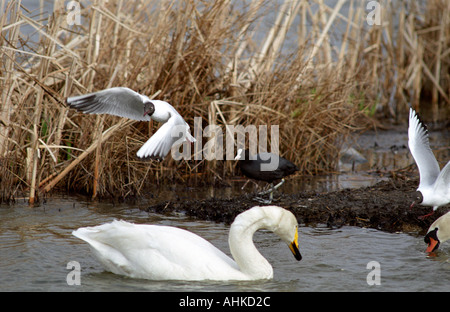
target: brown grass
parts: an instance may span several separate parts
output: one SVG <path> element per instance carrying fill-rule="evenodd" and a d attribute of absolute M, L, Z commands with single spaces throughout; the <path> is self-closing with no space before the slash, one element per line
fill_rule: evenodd
<path fill-rule="evenodd" d="M 236 174 L 234 161 L 175 161 L 168 156 L 162 163 L 140 161 L 135 155 L 137 150 L 158 127 L 157 123 L 136 122 L 111 116 L 82 115 L 64 106 L 65 97 L 117 86 L 126 86 L 137 91 L 172 103 L 193 128 L 194 117 L 202 117 L 203 124 L 232 125 L 280 125 L 280 153 L 296 163 L 305 175 L 334 170 L 342 143 L 350 133 L 367 125 L 367 116 L 395 122 L 403 120 L 409 104 L 422 111 L 429 110 L 432 121 L 448 115 L 450 84 L 450 3 L 445 0 L 428 0 L 423 8 L 411 3 L 381 1 L 382 25 L 367 26 L 365 1 L 337 1 L 335 7 L 328 7 L 321 1 L 286 1 L 277 6 L 272 1 L 256 0 L 243 2 L 227 1 L 93 1 L 93 5 L 81 7 L 82 25 L 68 25 L 64 2 L 54 0 L 54 13 L 46 19 L 19 6 L 20 1 L 0 2 L 1 55 L 0 168 L 0 201 L 10 201 L 24 193 L 32 204 L 42 194 L 57 187 L 98 196 L 124 197 L 145 194 L 146 185 L 171 181 L 186 183 L 206 183 Z M 28 24 L 36 34 L 36 43 L 20 31 Z M 343 15 L 342 6 L 348 4 L 348 14 Z"/>

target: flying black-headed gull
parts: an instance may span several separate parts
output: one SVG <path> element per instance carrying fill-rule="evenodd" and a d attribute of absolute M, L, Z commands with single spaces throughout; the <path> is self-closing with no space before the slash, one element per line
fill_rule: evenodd
<path fill-rule="evenodd" d="M 67 98 L 67 103 L 70 107 L 82 112 L 90 114 L 108 114 L 132 119 L 140 121 L 148 121 L 153 120 L 164 123 L 137 152 L 137 156 L 141 158 L 151 158 L 162 159 L 170 152 L 172 145 L 176 142 L 180 144 L 187 140 L 191 142 L 195 142 L 195 138 L 190 134 L 189 126 L 173 106 L 164 101 L 158 100 L 151 100 L 146 96 L 124 87 L 116 87 L 84 95 L 76 96 Z"/>
<path fill-rule="evenodd" d="M 419 204 L 433 207 L 433 211 L 430 213 L 421 217 L 424 218 L 432 215 L 437 208 L 450 203 L 450 160 L 441 171 L 437 161 L 429 146 L 428 133 L 427 129 L 414 110 L 410 107 L 408 135 L 408 144 L 412 155 L 418 167 L 420 176 L 420 182 L 416 194 L 416 200 L 411 204 L 411 209 L 415 204 Z"/>

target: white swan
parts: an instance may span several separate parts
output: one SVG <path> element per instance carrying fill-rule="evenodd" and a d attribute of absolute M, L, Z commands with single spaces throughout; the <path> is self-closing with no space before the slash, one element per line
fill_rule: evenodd
<path fill-rule="evenodd" d="M 235 261 L 203 238 L 186 230 L 168 226 L 154 225 L 139 225 L 117 220 L 110 223 L 94 227 L 81 228 L 71 233 L 77 237 L 89 243 L 94 254 L 106 269 L 114 273 L 131 277 L 155 280 L 245 280 L 268 279 L 273 278 L 273 270 L 271 265 L 257 250 L 252 239 L 254 233 L 260 229 L 266 229 L 273 232 L 286 242 L 297 260 L 302 260 L 298 247 L 298 240 L 297 221 L 294 215 L 289 211 L 277 206 L 256 206 L 238 215 L 230 227 L 229 238 L 230 251 Z"/>
<path fill-rule="evenodd" d="M 450 212 L 443 215 L 434 222 L 430 227 L 424 239 L 424 240 L 428 245 L 426 252 L 431 252 L 438 249 L 439 245 L 444 242 L 450 239 Z"/>

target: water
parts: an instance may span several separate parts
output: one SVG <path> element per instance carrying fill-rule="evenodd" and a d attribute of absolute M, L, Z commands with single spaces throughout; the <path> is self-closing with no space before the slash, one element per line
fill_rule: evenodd
<path fill-rule="evenodd" d="M 11 206 L 0 206 L 0 291 L 276 291 L 447 291 L 450 278 L 450 254 L 446 245 L 433 257 L 429 257 L 424 251 L 426 247 L 422 237 L 400 233 L 395 234 L 355 227 L 343 227 L 339 229 L 299 227 L 299 244 L 303 259 L 299 262 L 295 260 L 286 245 L 270 232 L 262 231 L 256 233 L 254 239 L 261 252 L 274 267 L 274 279 L 269 281 L 235 282 L 209 282 L 151 281 L 127 278 L 106 272 L 92 255 L 87 244 L 71 235 L 74 229 L 85 226 L 91 226 L 117 219 L 122 219 L 137 223 L 163 224 L 185 228 L 207 239 L 229 255 L 227 239 L 229 227 L 223 224 L 192 220 L 179 213 L 166 216 L 144 212 L 136 205 L 87 202 L 83 197 L 62 197 L 50 199 L 39 207 L 31 208 L 25 203 Z M 72 268 L 66 269 L 69 261 L 77 261 L 81 267 L 80 285 L 68 285 L 66 279 Z M 380 263 L 380 285 L 368 286 L 367 277 L 372 270 L 366 267 L 371 260 Z"/>

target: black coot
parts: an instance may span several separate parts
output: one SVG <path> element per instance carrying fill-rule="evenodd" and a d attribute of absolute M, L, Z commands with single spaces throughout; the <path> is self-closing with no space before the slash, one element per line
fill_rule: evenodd
<path fill-rule="evenodd" d="M 253 179 L 270 183 L 270 189 L 258 194 L 263 195 L 270 193 L 270 197 L 269 200 L 265 200 L 257 198 L 260 202 L 267 203 L 271 203 L 273 199 L 273 191 L 281 186 L 285 182 L 284 177 L 288 176 L 300 170 L 297 166 L 288 160 L 275 154 L 266 152 L 255 155 L 250 155 L 249 150 L 245 150 L 239 149 L 235 160 L 239 160 L 239 165 L 242 172 L 246 177 Z M 273 182 L 281 179 L 281 182 L 274 186 L 273 187 Z M 272 162 L 273 167 L 268 165 Z"/>

